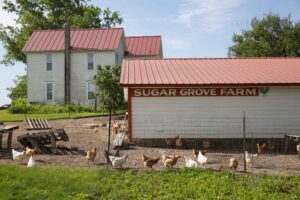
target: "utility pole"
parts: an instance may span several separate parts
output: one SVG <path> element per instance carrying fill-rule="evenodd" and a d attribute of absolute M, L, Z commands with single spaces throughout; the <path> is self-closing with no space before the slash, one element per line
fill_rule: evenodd
<path fill-rule="evenodd" d="M 110 148 L 110 144 L 111 130 L 111 122 L 112 108 L 111 103 L 109 106 L 109 120 L 108 135 L 108 150 L 106 151 L 108 151 L 107 166 L 109 165 L 109 158 Z"/>

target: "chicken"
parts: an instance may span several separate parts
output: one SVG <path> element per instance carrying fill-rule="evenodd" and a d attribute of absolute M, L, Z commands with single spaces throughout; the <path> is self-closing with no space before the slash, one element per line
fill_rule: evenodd
<path fill-rule="evenodd" d="M 257 156 L 259 154 L 249 154 L 248 151 L 245 151 L 245 157 L 246 165 L 249 167 L 252 163 L 253 165 L 253 158 Z"/>
<path fill-rule="evenodd" d="M 37 152 L 36 148 L 32 149 L 28 147 L 26 147 L 25 152 L 26 156 L 32 156 L 37 154 Z"/>
<path fill-rule="evenodd" d="M 207 157 L 203 155 L 201 151 L 199 151 L 198 157 L 198 161 L 201 165 L 209 163 L 208 162 L 208 158 Z"/>
<path fill-rule="evenodd" d="M 186 167 L 192 168 L 193 167 L 197 167 L 197 162 L 190 158 L 186 157 L 184 157 L 185 159 L 185 163 Z"/>
<path fill-rule="evenodd" d="M 172 138 L 165 138 L 165 140 L 167 147 L 168 148 L 172 147 L 173 148 L 176 142 L 176 139 Z"/>
<path fill-rule="evenodd" d="M 119 124 L 114 121 L 112 127 L 112 132 L 113 134 L 117 134 L 118 133 L 119 125 Z"/>
<path fill-rule="evenodd" d="M 12 152 L 13 160 L 18 161 L 18 160 L 22 160 L 24 158 L 25 152 L 26 151 L 21 152 L 15 151 L 17 150 L 12 149 Z"/>
<path fill-rule="evenodd" d="M 175 144 L 176 148 L 177 148 L 181 149 L 183 146 L 183 142 L 181 138 L 179 137 L 181 136 L 176 136 L 175 139 Z"/>
<path fill-rule="evenodd" d="M 300 158 L 300 144 L 299 142 L 296 148 L 298 152 L 299 160 Z"/>
<path fill-rule="evenodd" d="M 205 149 L 209 149 L 211 146 L 211 141 L 207 139 L 202 142 L 204 150 Z"/>
<path fill-rule="evenodd" d="M 95 147 L 91 150 L 87 151 L 86 159 L 93 162 L 94 161 L 97 154 L 96 149 L 96 147 Z"/>
<path fill-rule="evenodd" d="M 30 156 L 27 166 L 28 167 L 32 167 L 36 165 L 36 162 L 34 158 L 32 157 L 34 156 Z"/>
<path fill-rule="evenodd" d="M 230 158 L 230 163 L 229 164 L 230 168 L 236 170 L 238 166 L 238 162 L 235 158 L 231 157 L 233 158 Z"/>
<path fill-rule="evenodd" d="M 120 149 L 116 150 L 116 152 L 114 154 L 110 153 L 105 149 L 104 151 L 104 155 L 106 160 L 109 164 L 112 164 L 110 160 L 109 161 L 109 156 L 113 156 L 117 157 L 121 156 L 119 154 Z"/>
<path fill-rule="evenodd" d="M 207 152 L 207 150 L 199 150 L 193 148 L 193 154 L 194 158 L 198 158 L 199 152 L 201 151 L 202 155 L 205 155 Z"/>
<path fill-rule="evenodd" d="M 119 167 L 123 168 L 121 167 L 126 163 L 128 156 L 126 155 L 121 157 L 109 156 L 109 158 L 111 162 L 113 167 Z"/>
<path fill-rule="evenodd" d="M 276 139 L 274 138 L 270 140 L 268 140 L 268 149 L 272 152 L 276 150 Z"/>
<path fill-rule="evenodd" d="M 199 154 L 199 150 L 193 148 L 193 154 L 194 158 L 197 158 Z"/>
<path fill-rule="evenodd" d="M 266 144 L 264 142 L 261 146 L 258 142 L 257 147 L 258 156 L 265 153 L 266 148 Z"/>
<path fill-rule="evenodd" d="M 171 156 L 166 156 L 164 154 L 162 159 L 165 167 L 169 168 L 172 167 L 177 163 L 178 159 L 182 158 L 183 157 L 179 155 Z"/>
<path fill-rule="evenodd" d="M 153 165 L 157 164 L 160 159 L 159 157 L 154 158 L 148 157 L 144 155 L 142 155 L 142 159 L 144 163 L 144 166 L 147 167 L 151 168 L 152 170 Z"/>

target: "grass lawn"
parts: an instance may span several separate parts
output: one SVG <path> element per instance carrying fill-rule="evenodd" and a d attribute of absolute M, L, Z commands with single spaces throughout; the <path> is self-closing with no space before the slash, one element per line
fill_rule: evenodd
<path fill-rule="evenodd" d="M 12 114 L 10 113 L 6 110 L 0 110 L 0 121 L 7 122 L 23 121 L 25 117 L 24 114 Z M 52 113 L 48 114 L 27 114 L 27 118 L 36 118 L 53 119 L 62 119 L 69 118 L 69 113 Z M 95 116 L 99 116 L 108 113 L 97 113 L 89 112 L 86 112 L 82 113 L 70 113 L 70 117 L 73 118 L 80 117 Z"/>
<path fill-rule="evenodd" d="M 27 168 L 24 166 L 0 165 L 0 199 L 115 199 L 119 200 L 144 199 L 256 199 L 281 200 L 286 199 L 291 200 L 300 198 L 300 176 L 260 176 L 256 175 L 254 179 L 250 178 L 247 179 L 244 175 L 238 175 L 226 172 L 214 172 L 198 169 L 187 169 L 173 170 L 162 172 L 148 172 L 124 171 L 120 172 L 104 169 L 85 169 L 53 168 L 45 167 Z"/>

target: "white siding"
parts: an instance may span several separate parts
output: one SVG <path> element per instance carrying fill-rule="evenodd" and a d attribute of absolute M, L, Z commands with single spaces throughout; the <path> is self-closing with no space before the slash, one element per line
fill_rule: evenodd
<path fill-rule="evenodd" d="M 300 87 L 271 87 L 267 96 L 237 97 L 223 96 L 211 97 L 132 97 L 132 133 L 133 138 L 162 138 L 175 137 L 177 134 L 184 138 L 242 138 L 242 123 L 244 110 L 246 114 L 246 131 L 247 137 L 251 137 L 251 133 L 255 138 L 274 137 L 284 138 L 282 136 L 292 130 L 300 130 Z"/>
<path fill-rule="evenodd" d="M 44 53 L 27 53 L 27 73 L 28 77 L 27 86 L 28 102 L 54 103 L 64 103 L 64 54 L 61 52 L 51 53 L 53 52 L 46 52 Z M 48 102 L 46 100 L 46 90 L 45 85 L 48 81 L 54 84 L 54 101 Z M 53 65 L 52 71 L 47 71 L 46 68 L 47 54 L 53 54 Z"/>

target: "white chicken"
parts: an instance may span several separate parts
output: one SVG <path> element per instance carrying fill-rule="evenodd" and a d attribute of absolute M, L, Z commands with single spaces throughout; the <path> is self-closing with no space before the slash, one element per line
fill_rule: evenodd
<path fill-rule="evenodd" d="M 300 143 L 299 143 L 296 148 L 297 148 L 299 158 L 300 160 Z"/>
<path fill-rule="evenodd" d="M 28 167 L 32 167 L 36 165 L 37 164 L 34 158 L 32 157 L 34 156 L 30 156 L 27 166 Z"/>
<path fill-rule="evenodd" d="M 184 157 L 185 159 L 185 163 L 186 167 L 190 168 L 195 167 L 197 167 L 197 162 L 190 158 L 186 157 Z"/>
<path fill-rule="evenodd" d="M 12 152 L 13 160 L 18 161 L 23 159 L 25 154 L 25 151 L 21 152 L 15 151 L 17 150 L 12 149 Z"/>
<path fill-rule="evenodd" d="M 109 156 L 109 158 L 112 164 L 112 166 L 117 167 L 121 167 L 122 169 L 122 165 L 126 163 L 127 159 L 128 156 L 126 155 L 122 157 Z"/>
<path fill-rule="evenodd" d="M 199 151 L 198 160 L 198 161 L 201 165 L 209 163 L 208 162 L 208 158 L 201 153 L 201 151 Z"/>
<path fill-rule="evenodd" d="M 249 154 L 248 151 L 245 151 L 245 159 L 247 166 L 248 166 L 253 163 L 253 158 L 258 156 L 258 154 Z"/>

